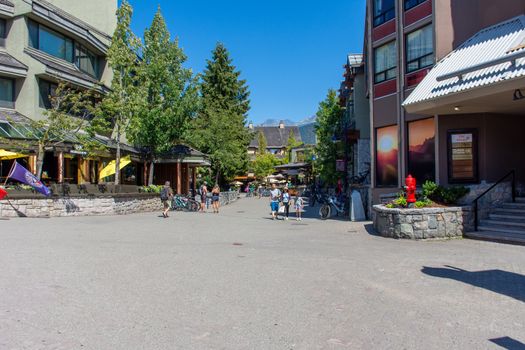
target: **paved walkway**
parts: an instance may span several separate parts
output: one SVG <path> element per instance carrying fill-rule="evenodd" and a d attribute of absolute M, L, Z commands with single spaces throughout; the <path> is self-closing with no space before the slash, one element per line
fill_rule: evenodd
<path fill-rule="evenodd" d="M 0 222 L 0 349 L 99 349 L 104 350 L 171 349 L 522 349 L 525 338 L 525 247 L 467 240 L 440 242 L 397 241 L 370 235 L 362 224 L 333 220 L 325 222 L 310 218 L 300 223 L 267 220 L 267 200 L 245 199 L 223 209 L 220 215 L 177 213 L 167 220 L 154 214 L 108 217 L 45 219 L 18 219 Z"/>

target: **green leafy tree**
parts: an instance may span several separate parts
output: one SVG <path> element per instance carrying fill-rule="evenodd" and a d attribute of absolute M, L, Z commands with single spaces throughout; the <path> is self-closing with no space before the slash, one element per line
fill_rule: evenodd
<path fill-rule="evenodd" d="M 258 153 L 261 154 L 265 154 L 267 150 L 267 140 L 263 132 L 259 130 L 258 135 Z"/>
<path fill-rule="evenodd" d="M 275 166 L 283 164 L 283 160 L 279 159 L 274 155 L 270 153 L 265 153 L 263 154 L 258 154 L 255 159 L 253 163 L 253 170 L 255 175 L 259 180 L 275 172 Z"/>
<path fill-rule="evenodd" d="M 111 89 L 102 101 L 98 113 L 100 117 L 98 123 L 112 130 L 111 137 L 115 144 L 116 148 L 116 169 L 120 169 L 121 149 L 121 143 L 129 128 L 130 123 L 133 116 L 136 112 L 141 98 L 137 76 L 137 64 L 138 60 L 137 55 L 140 51 L 141 45 L 140 40 L 135 36 L 130 27 L 133 10 L 129 3 L 124 0 L 117 11 L 117 26 L 112 38 L 112 41 L 108 51 L 108 62 L 114 74 L 112 81 Z M 115 175 L 115 185 L 120 184 L 120 173 L 118 170 Z"/>
<path fill-rule="evenodd" d="M 292 163 L 292 149 L 293 149 L 302 145 L 302 142 L 298 141 L 295 137 L 293 130 L 291 130 L 288 137 L 286 150 L 287 154 L 287 158 L 288 162 Z"/>
<path fill-rule="evenodd" d="M 196 81 L 191 70 L 182 67 L 187 58 L 178 44 L 178 40 L 172 41 L 160 8 L 155 15 L 151 25 L 146 31 L 144 37 L 143 59 L 141 63 L 138 76 L 141 94 L 143 98 L 138 112 L 132 120 L 129 136 L 134 143 L 144 148 L 148 154 L 151 162 L 149 169 L 149 184 L 152 184 L 154 176 L 154 162 L 162 153 L 167 151 L 177 143 L 182 141 L 198 106 L 198 90 Z"/>
<path fill-rule="evenodd" d="M 342 111 L 335 90 L 330 89 L 325 100 L 320 103 L 316 114 L 317 120 L 316 131 L 318 142 L 315 150 L 316 156 L 315 166 L 321 177 L 321 179 L 327 183 L 333 184 L 337 182 L 338 175 L 336 169 L 336 163 L 338 148 L 332 137 L 337 135 L 338 130 L 340 130 L 341 116 Z"/>
<path fill-rule="evenodd" d="M 207 60 L 207 65 L 202 77 L 202 81 L 200 87 L 202 99 L 198 117 L 195 119 L 191 137 L 195 146 L 209 155 L 216 182 L 225 185 L 237 175 L 246 172 L 249 163 L 247 148 L 254 135 L 245 127 L 247 114 L 250 108 L 249 93 L 245 80 L 240 79 L 240 73 L 233 64 L 228 52 L 224 45 L 219 43 L 213 51 L 211 60 Z"/>

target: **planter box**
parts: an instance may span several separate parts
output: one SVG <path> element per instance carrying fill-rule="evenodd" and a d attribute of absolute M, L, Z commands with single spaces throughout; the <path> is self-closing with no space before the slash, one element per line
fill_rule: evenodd
<path fill-rule="evenodd" d="M 404 209 L 394 208 L 390 209 L 383 205 L 375 205 L 373 208 L 373 222 L 374 228 L 381 236 L 394 238 L 411 239 L 455 238 L 462 237 L 464 232 L 463 218 L 465 210 L 461 207 Z"/>

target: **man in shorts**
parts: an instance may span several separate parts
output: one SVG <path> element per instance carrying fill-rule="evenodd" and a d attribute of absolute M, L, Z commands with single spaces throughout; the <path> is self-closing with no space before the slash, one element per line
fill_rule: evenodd
<path fill-rule="evenodd" d="M 281 197 L 281 191 L 277 188 L 275 184 L 272 184 L 272 188 L 270 192 L 270 203 L 272 219 L 274 220 L 277 218 L 277 214 L 279 209 L 279 205 Z"/>
<path fill-rule="evenodd" d="M 168 213 L 170 209 L 172 200 L 174 195 L 172 188 L 170 186 L 170 182 L 166 180 L 165 184 L 161 190 L 160 197 L 163 204 L 163 217 L 166 218 L 168 217 Z"/>

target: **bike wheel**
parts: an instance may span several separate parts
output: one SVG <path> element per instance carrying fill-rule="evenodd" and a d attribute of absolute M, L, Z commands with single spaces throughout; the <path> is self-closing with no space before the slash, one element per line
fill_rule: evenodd
<path fill-rule="evenodd" d="M 309 203 L 307 204 L 311 207 L 314 207 L 316 203 L 316 199 L 314 194 L 313 197 L 312 195 L 309 199 Z"/>
<path fill-rule="evenodd" d="M 325 205 L 322 205 L 319 211 L 319 214 L 322 220 L 325 220 L 329 218 L 331 214 L 331 206 L 327 204 L 323 204 Z"/>
<path fill-rule="evenodd" d="M 190 201 L 190 211 L 195 212 L 197 212 L 200 208 L 200 204 L 196 201 L 192 201 L 194 200 Z"/>

